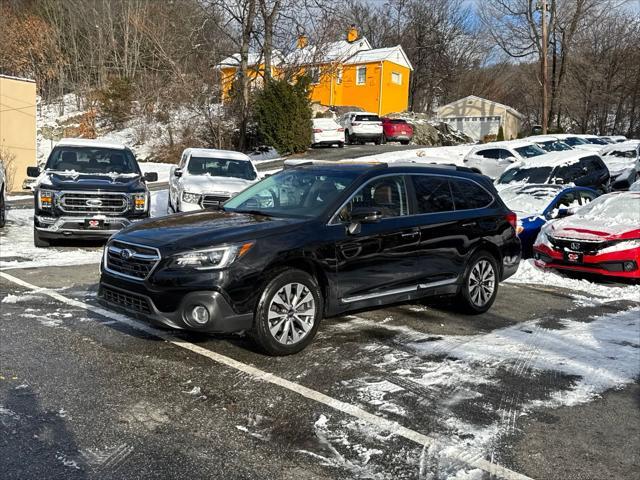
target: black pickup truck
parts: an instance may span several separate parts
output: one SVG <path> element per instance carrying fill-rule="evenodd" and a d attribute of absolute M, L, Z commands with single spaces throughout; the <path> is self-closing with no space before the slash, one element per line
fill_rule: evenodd
<path fill-rule="evenodd" d="M 34 219 L 34 243 L 36 247 L 48 247 L 52 240 L 68 238 L 87 239 L 104 239 L 136 221 L 150 217 L 150 197 L 146 181 L 157 181 L 157 173 L 149 172 L 143 175 L 132 151 L 127 146 L 83 139 L 62 139 L 53 149 L 43 170 L 36 167 L 28 167 L 27 174 L 31 177 L 38 177 L 34 191 L 35 212 Z"/>

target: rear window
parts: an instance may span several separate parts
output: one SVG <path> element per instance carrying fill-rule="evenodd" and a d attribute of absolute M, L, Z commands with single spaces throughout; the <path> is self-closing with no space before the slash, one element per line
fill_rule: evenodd
<path fill-rule="evenodd" d="M 388 119 L 387 122 L 393 124 L 407 124 L 407 121 L 402 119 Z"/>
<path fill-rule="evenodd" d="M 462 179 L 451 179 L 450 182 L 454 200 L 455 209 L 460 210 L 477 209 L 489 206 L 493 202 L 493 197 L 483 188 L 474 182 Z"/>
<path fill-rule="evenodd" d="M 498 181 L 501 184 L 505 184 L 518 182 L 527 183 L 546 183 L 551 173 L 552 169 L 551 167 L 534 167 L 530 168 L 514 168 L 505 171 Z"/>
<path fill-rule="evenodd" d="M 380 122 L 380 117 L 376 115 L 356 115 L 354 119 L 354 121 L 365 122 Z"/>
<path fill-rule="evenodd" d="M 414 184 L 417 202 L 418 214 L 454 211 L 454 204 L 448 179 L 444 177 L 412 176 Z"/>

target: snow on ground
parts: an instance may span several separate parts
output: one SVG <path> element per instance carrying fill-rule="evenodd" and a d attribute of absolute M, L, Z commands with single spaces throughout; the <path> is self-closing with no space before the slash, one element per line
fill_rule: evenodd
<path fill-rule="evenodd" d="M 167 163 L 145 162 L 139 162 L 139 165 L 143 173 L 152 172 L 158 172 L 158 183 L 167 183 L 169 180 L 170 169 L 175 165 Z M 152 185 L 155 182 L 151 182 Z"/>
<path fill-rule="evenodd" d="M 510 283 L 532 284 L 569 289 L 575 291 L 573 297 L 583 305 L 594 305 L 621 300 L 627 300 L 640 302 L 640 284 L 630 285 L 592 282 L 584 279 L 571 279 L 552 270 L 544 270 L 535 266 L 532 259 L 521 261 L 517 273 L 506 281 Z"/>
<path fill-rule="evenodd" d="M 358 160 L 365 161 L 396 162 L 436 163 L 449 163 L 462 166 L 464 157 L 474 146 L 473 144 L 463 144 L 465 145 L 437 147 L 427 147 L 418 149 L 397 151 L 378 154 L 358 158 Z"/>
<path fill-rule="evenodd" d="M 268 147 L 268 149 L 262 150 L 257 150 L 253 152 L 248 153 L 248 155 L 252 160 L 256 164 L 278 160 L 282 159 L 280 155 L 273 147 Z"/>

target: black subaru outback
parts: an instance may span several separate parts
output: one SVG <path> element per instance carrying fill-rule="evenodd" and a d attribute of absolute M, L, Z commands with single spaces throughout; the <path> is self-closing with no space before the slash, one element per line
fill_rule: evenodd
<path fill-rule="evenodd" d="M 254 185 L 227 202 L 221 211 L 202 211 L 143 221 L 114 235 L 105 247 L 98 298 L 106 305 L 140 315 L 162 325 L 182 329 L 211 332 L 247 331 L 268 354 L 283 355 L 299 352 L 313 340 L 322 318 L 351 310 L 374 307 L 431 296 L 457 296 L 457 304 L 470 313 L 486 312 L 496 299 L 499 282 L 516 272 L 520 258 L 520 243 L 515 232 L 516 216 L 503 204 L 488 178 L 457 167 L 342 163 L 316 163 L 285 170 Z"/>

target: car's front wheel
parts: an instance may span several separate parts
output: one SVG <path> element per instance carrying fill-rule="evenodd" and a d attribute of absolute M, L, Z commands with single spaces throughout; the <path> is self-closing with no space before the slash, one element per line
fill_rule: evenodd
<path fill-rule="evenodd" d="M 270 355 L 279 356 L 293 354 L 302 350 L 311 343 L 319 327 L 323 310 L 323 297 L 319 286 L 316 280 L 306 272 L 295 269 L 287 269 L 275 275 L 264 289 L 255 313 L 253 330 L 249 334 L 263 350 Z"/>
<path fill-rule="evenodd" d="M 489 253 L 481 250 L 473 255 L 467 265 L 463 279 L 463 283 L 457 296 L 457 304 L 466 312 L 472 314 L 478 314 L 486 312 L 493 304 L 497 295 L 499 280 L 499 270 L 494 256 Z"/>

